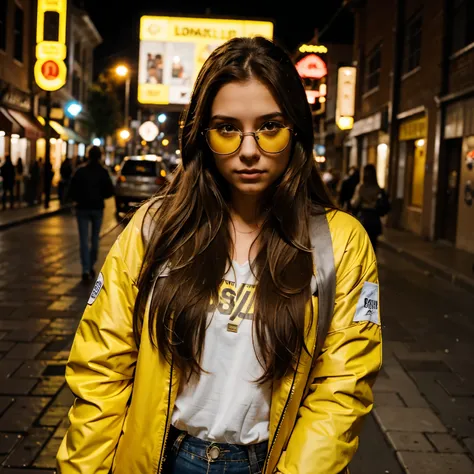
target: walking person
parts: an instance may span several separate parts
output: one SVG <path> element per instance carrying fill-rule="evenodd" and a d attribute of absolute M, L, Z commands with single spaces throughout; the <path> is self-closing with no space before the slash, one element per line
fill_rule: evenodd
<path fill-rule="evenodd" d="M 8 198 L 10 203 L 10 208 L 13 209 L 14 207 L 14 197 L 15 175 L 15 169 L 10 155 L 6 155 L 4 164 L 0 168 L 1 175 L 3 180 L 2 182 L 3 188 L 2 203 L 2 207 L 5 211 Z"/>
<path fill-rule="evenodd" d="M 59 198 L 62 205 L 67 201 L 68 191 L 73 172 L 72 159 L 67 156 L 63 161 L 60 168 L 60 174 L 61 178 L 59 183 L 58 190 Z"/>
<path fill-rule="evenodd" d="M 181 163 L 162 194 L 141 206 L 113 246 L 98 277 L 77 332 L 66 370 L 67 383 L 77 397 L 69 416 L 71 423 L 57 455 L 58 474 L 111 472 L 115 474 L 146 473 L 188 474 L 195 473 L 263 474 L 290 473 L 337 474 L 345 472 L 357 448 L 362 418 L 370 412 L 373 403 L 372 386 L 381 364 L 381 332 L 378 303 L 377 264 L 368 236 L 356 218 L 334 209 L 313 158 L 313 122 L 305 91 L 291 58 L 269 40 L 258 38 L 234 38 L 212 52 L 200 71 L 181 130 Z"/>
<path fill-rule="evenodd" d="M 114 195 L 114 188 L 109 174 L 101 163 L 101 149 L 95 146 L 90 149 L 87 162 L 78 168 L 72 177 L 69 192 L 70 199 L 76 203 L 76 216 L 78 225 L 80 244 L 80 256 L 82 268 L 82 280 L 86 282 L 95 277 L 94 266 L 97 260 L 99 243 L 100 230 L 103 218 L 104 200 Z"/>
<path fill-rule="evenodd" d="M 356 188 L 360 181 L 360 172 L 356 166 L 350 166 L 348 174 L 341 183 L 341 187 L 339 195 L 339 204 L 341 208 L 349 212 L 353 212 L 352 211 L 351 201 L 354 195 Z"/>
<path fill-rule="evenodd" d="M 382 223 L 381 218 L 389 212 L 389 207 L 388 198 L 385 192 L 379 185 L 377 180 L 376 167 L 372 164 L 367 164 L 364 168 L 362 182 L 358 184 L 355 190 L 354 195 L 351 201 L 351 205 L 355 213 L 367 232 L 373 247 L 376 252 L 378 239 L 382 232 Z"/>
<path fill-rule="evenodd" d="M 19 157 L 15 168 L 16 177 L 15 175 L 16 193 L 16 199 L 19 205 L 22 203 L 24 195 L 24 166 L 23 161 L 21 157 Z"/>

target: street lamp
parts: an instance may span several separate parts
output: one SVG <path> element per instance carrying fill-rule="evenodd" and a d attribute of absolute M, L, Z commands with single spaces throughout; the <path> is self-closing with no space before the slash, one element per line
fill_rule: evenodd
<path fill-rule="evenodd" d="M 120 77 L 126 78 L 125 95 L 125 121 L 124 125 L 127 129 L 129 125 L 129 109 L 130 87 L 130 73 L 128 67 L 124 65 L 118 65 L 115 69 L 115 73 Z"/>
<path fill-rule="evenodd" d="M 119 133 L 120 138 L 124 140 L 128 140 L 130 137 L 130 131 L 127 129 L 122 129 Z"/>

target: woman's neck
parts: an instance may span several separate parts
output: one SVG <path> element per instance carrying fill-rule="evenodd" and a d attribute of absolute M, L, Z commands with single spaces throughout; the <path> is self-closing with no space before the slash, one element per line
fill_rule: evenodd
<path fill-rule="evenodd" d="M 249 195 L 235 194 L 232 196 L 231 209 L 231 213 L 233 221 L 237 220 L 244 225 L 250 227 L 255 227 L 260 226 L 262 219 L 259 196 Z"/>

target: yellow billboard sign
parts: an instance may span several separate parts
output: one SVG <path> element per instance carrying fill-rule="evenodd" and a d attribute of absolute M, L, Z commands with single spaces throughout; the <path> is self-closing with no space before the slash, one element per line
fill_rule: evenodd
<path fill-rule="evenodd" d="M 36 62 L 34 68 L 35 80 L 40 88 L 47 91 L 54 91 L 59 89 L 66 84 L 67 69 L 65 61 L 67 55 L 66 36 L 67 10 L 67 0 L 38 0 L 37 15 Z"/>
<path fill-rule="evenodd" d="M 273 39 L 273 23 L 269 21 L 260 21 L 204 18 L 142 16 L 140 24 L 140 43 L 138 85 L 138 101 L 143 104 L 188 104 L 195 79 L 204 62 L 214 49 L 231 38 L 243 36 L 249 37 L 262 36 L 269 39 Z"/>

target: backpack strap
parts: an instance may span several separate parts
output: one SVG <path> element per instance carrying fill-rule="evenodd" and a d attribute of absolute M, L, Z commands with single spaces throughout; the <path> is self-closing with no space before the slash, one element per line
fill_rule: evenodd
<path fill-rule="evenodd" d="M 313 260 L 316 272 L 316 277 L 318 300 L 318 310 L 316 342 L 315 351 L 313 355 L 313 367 L 322 350 L 330 325 L 333 316 L 335 303 L 336 283 L 336 273 L 332 240 L 326 213 L 322 208 L 321 212 L 311 217 L 310 224 L 310 234 L 313 252 Z"/>

